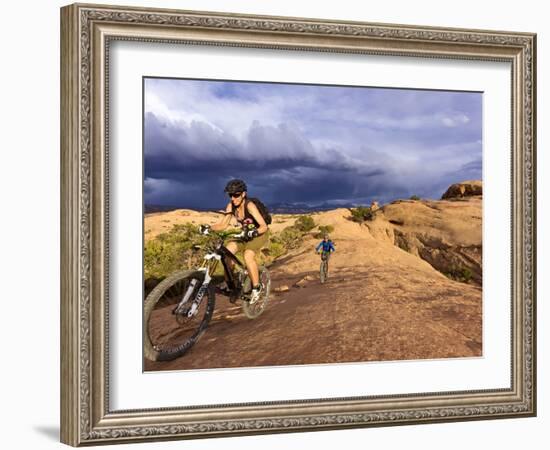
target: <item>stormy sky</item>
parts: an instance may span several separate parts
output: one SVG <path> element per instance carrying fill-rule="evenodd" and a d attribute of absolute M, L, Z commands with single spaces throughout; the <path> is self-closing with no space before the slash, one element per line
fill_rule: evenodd
<path fill-rule="evenodd" d="M 413 195 L 425 198 L 439 198 L 451 183 L 482 178 L 482 93 L 290 84 L 145 78 L 144 83 L 144 204 L 175 206 L 189 208 L 223 208 L 228 201 L 223 189 L 228 179 L 239 178 L 247 181 L 250 196 L 258 197 L 268 205 L 279 203 L 304 203 L 313 206 L 325 203 L 336 206 L 340 204 L 367 204 L 374 200 L 384 203 Z"/>

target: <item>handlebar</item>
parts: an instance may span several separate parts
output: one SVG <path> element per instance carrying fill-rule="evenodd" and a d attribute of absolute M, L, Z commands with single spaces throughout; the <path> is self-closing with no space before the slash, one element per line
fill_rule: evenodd
<path fill-rule="evenodd" d="M 240 230 L 232 230 L 224 231 L 226 230 L 219 231 L 215 231 L 210 228 L 211 227 L 207 227 L 202 230 L 201 234 L 208 236 L 209 235 L 213 235 L 225 240 L 228 238 L 242 238 L 246 235 L 245 234 L 244 230 L 238 229 Z"/>
<path fill-rule="evenodd" d="M 226 231 L 212 232 L 214 233 L 224 240 L 228 238 L 244 238 L 245 234 L 244 230 L 228 230 L 230 231 Z"/>

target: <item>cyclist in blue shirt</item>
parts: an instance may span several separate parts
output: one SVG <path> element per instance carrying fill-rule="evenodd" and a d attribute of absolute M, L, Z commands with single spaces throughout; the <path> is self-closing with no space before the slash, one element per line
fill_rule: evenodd
<path fill-rule="evenodd" d="M 317 253 L 321 253 L 322 258 L 325 258 L 328 265 L 328 261 L 331 253 L 335 251 L 334 243 L 330 240 L 328 234 L 325 234 L 322 241 L 317 245 L 316 250 Z"/>

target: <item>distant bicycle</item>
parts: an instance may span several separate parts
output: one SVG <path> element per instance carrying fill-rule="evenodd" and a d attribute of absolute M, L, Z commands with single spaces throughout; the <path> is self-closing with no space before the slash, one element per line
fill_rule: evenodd
<path fill-rule="evenodd" d="M 320 279 L 321 283 L 324 283 L 328 277 L 328 263 L 331 253 L 335 251 L 335 247 L 333 242 L 329 238 L 328 234 L 323 234 L 323 240 L 317 245 L 316 249 L 317 253 L 321 253 L 320 275 Z"/>
<path fill-rule="evenodd" d="M 324 283 L 328 277 L 328 261 L 330 254 L 330 252 L 321 252 L 320 276 L 320 283 Z"/>
<path fill-rule="evenodd" d="M 245 231 L 229 231 L 215 232 L 206 227 L 201 232 L 216 237 L 207 248 L 201 267 L 193 270 L 178 271 L 170 275 L 156 286 L 146 298 L 144 306 L 144 356 L 151 361 L 163 361 L 172 360 L 185 354 L 200 338 L 206 330 L 214 312 L 216 291 L 228 295 L 232 303 L 242 299 L 242 310 L 247 317 L 252 319 L 257 317 L 265 310 L 269 298 L 271 281 L 269 271 L 263 266 L 259 267 L 260 281 L 264 287 L 259 299 L 253 304 L 250 300 L 252 284 L 246 268 L 243 263 L 224 246 L 225 240 L 245 239 Z M 221 260 L 223 267 L 227 286 L 224 290 L 219 287 L 225 278 L 212 276 Z M 229 260 L 233 261 L 236 266 L 235 274 L 230 268 Z M 194 246 L 194 250 L 200 250 L 200 246 Z"/>

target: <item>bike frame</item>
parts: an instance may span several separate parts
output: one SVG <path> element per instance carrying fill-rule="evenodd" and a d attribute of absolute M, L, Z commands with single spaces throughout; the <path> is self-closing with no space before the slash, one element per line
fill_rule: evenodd
<path fill-rule="evenodd" d="M 231 260 L 235 263 L 240 267 L 244 269 L 245 267 L 243 263 L 231 252 L 223 245 L 218 249 L 218 253 L 221 257 L 221 261 L 226 275 L 226 280 L 228 287 L 231 291 L 236 290 L 237 288 L 236 276 L 230 268 L 228 260 Z"/>
<path fill-rule="evenodd" d="M 235 277 L 228 264 L 229 258 L 242 268 L 245 268 L 242 262 L 221 243 L 213 252 L 207 253 L 204 257 L 204 263 L 199 270 L 205 272 L 205 278 L 195 298 L 191 307 L 186 314 L 189 318 L 196 312 L 209 285 L 212 279 L 211 274 L 215 272 L 218 262 L 221 261 L 226 275 L 228 288 L 232 291 L 236 291 L 238 287 Z M 194 290 L 195 285 L 191 283 L 175 310 L 177 311 L 185 305 L 190 298 L 190 296 Z"/>
<path fill-rule="evenodd" d="M 244 264 L 230 251 L 222 243 L 216 247 L 215 250 L 205 255 L 204 259 L 205 261 L 203 268 L 206 272 L 207 276 L 214 272 L 219 261 L 222 263 L 228 287 L 231 291 L 237 290 L 238 286 L 235 275 L 231 269 L 228 261 L 231 260 L 241 268 L 244 269 L 246 268 Z M 214 260 L 213 264 L 208 264 L 208 263 Z"/>

